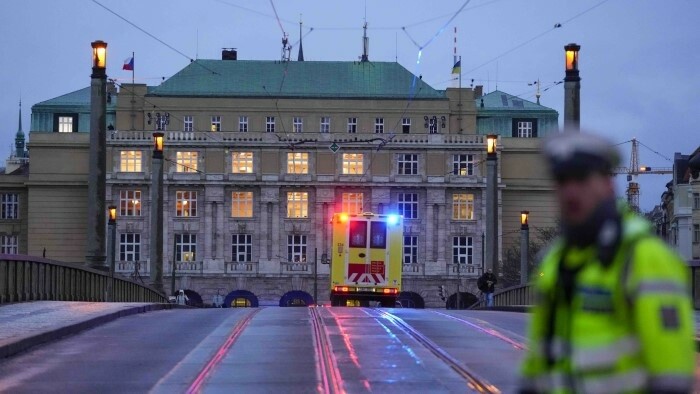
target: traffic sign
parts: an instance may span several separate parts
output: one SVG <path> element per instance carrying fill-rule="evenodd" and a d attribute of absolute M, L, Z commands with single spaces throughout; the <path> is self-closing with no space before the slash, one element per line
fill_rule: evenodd
<path fill-rule="evenodd" d="M 336 143 L 335 142 L 329 146 L 329 149 L 334 153 L 336 153 L 340 148 L 340 146 Z"/>

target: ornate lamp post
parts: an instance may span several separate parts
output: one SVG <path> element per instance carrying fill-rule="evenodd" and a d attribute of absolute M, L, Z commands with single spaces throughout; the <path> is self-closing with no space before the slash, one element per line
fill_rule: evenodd
<path fill-rule="evenodd" d="M 115 269 L 116 247 L 116 227 L 117 207 L 113 205 L 108 207 L 108 212 L 109 218 L 108 222 L 109 238 L 109 246 L 108 250 L 109 252 L 110 276 L 108 301 L 114 301 L 114 275 Z"/>
<path fill-rule="evenodd" d="M 91 99 L 90 126 L 89 174 L 88 183 L 88 207 L 86 253 L 86 263 L 94 268 L 105 269 L 104 265 L 106 260 L 105 251 L 106 167 L 106 69 L 107 43 L 99 40 L 91 43 L 92 50 Z"/>
<path fill-rule="evenodd" d="M 489 135 L 486 137 L 487 147 L 487 168 L 486 191 L 486 221 L 485 244 L 486 269 L 492 268 L 494 275 L 498 276 L 498 203 L 498 192 L 497 185 L 498 181 L 497 168 L 497 151 L 498 135 Z"/>
<path fill-rule="evenodd" d="M 158 124 L 157 131 L 153 133 L 153 143 L 152 166 L 150 197 L 151 202 L 150 215 L 150 240 L 151 242 L 149 254 L 150 260 L 150 277 L 153 287 L 160 292 L 164 292 L 163 283 L 163 158 L 164 134 L 161 130 L 161 126 Z"/>
<path fill-rule="evenodd" d="M 580 83 L 581 79 L 579 75 L 579 54 L 580 46 L 576 44 L 572 43 L 565 46 L 565 69 L 566 73 L 565 78 L 565 95 L 564 118 L 564 127 L 565 131 L 580 131 Z"/>
<path fill-rule="evenodd" d="M 521 237 L 520 260 L 520 284 L 523 285 L 527 283 L 528 277 L 528 267 L 529 245 L 529 226 L 528 222 L 529 218 L 529 211 L 521 211 Z"/>

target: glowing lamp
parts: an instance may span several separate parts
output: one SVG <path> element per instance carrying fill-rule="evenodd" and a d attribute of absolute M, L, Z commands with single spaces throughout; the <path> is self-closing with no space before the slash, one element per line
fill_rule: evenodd
<path fill-rule="evenodd" d="M 580 47 L 579 45 L 572 43 L 565 46 L 565 66 L 567 72 L 578 72 L 578 58 Z"/>
<path fill-rule="evenodd" d="M 528 226 L 529 212 L 530 211 L 521 211 L 521 226 L 525 227 Z"/>
<path fill-rule="evenodd" d="M 346 223 L 348 221 L 349 217 L 350 216 L 346 213 L 342 213 L 338 216 L 340 224 L 341 223 Z"/>
<path fill-rule="evenodd" d="M 498 136 L 496 135 L 490 134 L 492 135 L 487 135 L 487 153 L 489 157 L 495 157 L 497 148 L 497 144 Z"/>
<path fill-rule="evenodd" d="M 117 212 L 117 207 L 113 205 L 112 205 L 108 207 L 109 221 L 110 224 L 112 224 L 116 222 Z"/>
<path fill-rule="evenodd" d="M 164 133 L 160 132 L 154 132 L 153 135 L 153 140 L 154 146 L 153 144 L 154 153 L 158 152 L 162 154 L 163 150 L 164 142 Z"/>
<path fill-rule="evenodd" d="M 395 225 L 398 224 L 399 220 L 399 215 L 392 214 L 387 216 L 387 224 L 391 225 Z"/>
<path fill-rule="evenodd" d="M 92 54 L 93 62 L 93 70 L 100 70 L 104 71 L 106 68 L 106 59 L 107 51 L 106 53 L 107 43 L 100 40 L 91 43 L 93 55 Z"/>

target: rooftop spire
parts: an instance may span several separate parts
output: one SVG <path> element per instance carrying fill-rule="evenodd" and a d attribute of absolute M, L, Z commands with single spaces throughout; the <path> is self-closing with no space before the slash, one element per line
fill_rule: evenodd
<path fill-rule="evenodd" d="M 22 104 L 21 99 L 20 97 L 19 104 L 19 115 L 18 130 L 18 134 L 22 133 L 23 135 L 22 124 L 22 119 L 21 110 Z"/>
<path fill-rule="evenodd" d="M 363 53 L 361 57 L 361 62 L 367 62 L 368 60 L 368 51 L 369 39 L 367 36 L 367 24 L 366 19 L 365 19 L 363 27 Z"/>
<path fill-rule="evenodd" d="M 302 25 L 303 23 L 301 19 L 301 15 L 300 14 L 300 18 L 299 27 L 300 35 L 299 46 L 298 57 L 297 61 L 304 61 L 303 49 L 302 42 Z"/>
<path fill-rule="evenodd" d="M 25 137 L 22 128 L 21 104 L 21 97 L 19 103 L 19 110 L 18 129 L 15 140 L 15 157 L 25 157 Z"/>

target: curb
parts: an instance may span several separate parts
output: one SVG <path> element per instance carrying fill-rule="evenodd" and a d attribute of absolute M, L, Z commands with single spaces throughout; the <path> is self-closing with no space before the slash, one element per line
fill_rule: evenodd
<path fill-rule="evenodd" d="M 122 317 L 130 316 L 135 314 L 167 309 L 180 309 L 182 306 L 174 304 L 152 304 L 124 309 L 99 316 L 83 321 L 49 330 L 33 336 L 23 338 L 15 342 L 2 345 L 0 345 L 0 359 L 7 358 L 36 346 L 49 342 L 57 340 L 63 337 L 74 335 L 82 331 L 102 325 Z"/>

